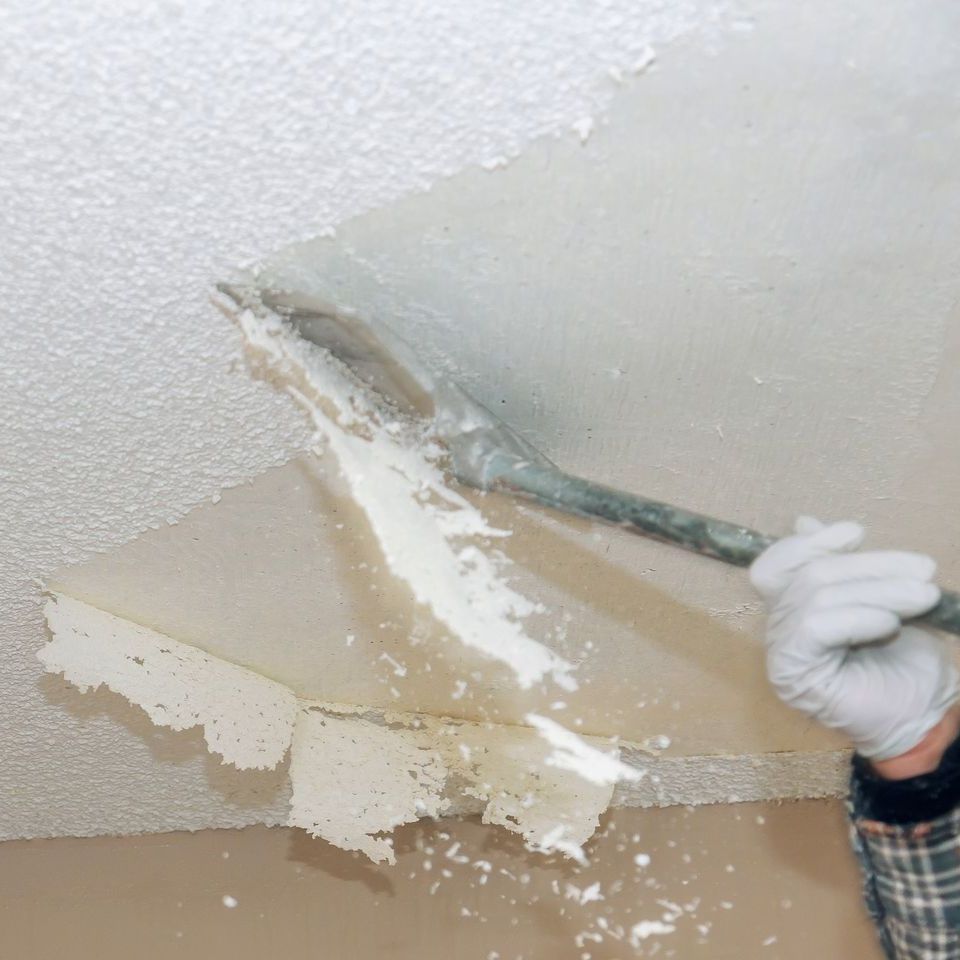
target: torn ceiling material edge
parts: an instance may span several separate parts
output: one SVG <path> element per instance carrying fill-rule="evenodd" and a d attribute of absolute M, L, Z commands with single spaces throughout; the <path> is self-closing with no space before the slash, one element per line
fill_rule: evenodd
<path fill-rule="evenodd" d="M 392 839 L 382 836 L 401 824 L 447 812 L 454 801 L 447 783 L 456 784 L 459 792 L 483 803 L 483 819 L 521 834 L 530 847 L 583 857 L 581 845 L 592 835 L 611 800 L 616 777 L 589 779 L 594 770 L 627 768 L 633 780 L 641 774 L 621 764 L 616 748 L 594 737 L 591 743 L 566 731 L 586 756 L 584 763 L 535 729 L 384 711 L 298 699 L 291 689 L 262 675 L 63 594 L 51 593 L 44 611 L 53 637 L 37 654 L 46 671 L 62 675 L 83 692 L 104 685 L 144 709 L 154 724 L 178 730 L 201 725 L 209 750 L 240 769 L 274 768 L 290 751 L 291 804 L 288 821 L 343 848 L 363 852 L 375 861 L 393 861 Z"/>
<path fill-rule="evenodd" d="M 346 705 L 299 700 L 287 686 L 62 594 L 52 594 L 45 610 L 53 639 L 37 653 L 47 672 L 59 673 L 83 691 L 104 684 L 144 709 L 155 723 L 177 730 L 202 725 L 210 750 L 240 769 L 276 767 L 292 743 L 301 745 L 290 767 L 295 800 L 287 822 L 384 860 L 393 855 L 387 842 L 357 828 L 375 826 L 381 832 L 423 816 L 483 814 L 485 820 L 522 833 L 531 845 L 570 843 L 573 850 L 592 833 L 598 816 L 608 805 L 641 807 L 837 797 L 846 791 L 848 751 L 766 753 L 753 755 L 659 756 L 646 744 L 621 742 L 620 757 L 645 776 L 616 786 L 591 784 L 570 772 L 547 765 L 548 745 L 531 729 Z M 369 769 L 382 779 L 403 772 L 388 810 L 358 809 L 347 824 L 318 801 L 334 767 L 345 780 L 337 789 L 363 794 L 372 785 L 360 783 L 358 771 L 344 766 L 344 744 L 359 736 L 372 757 Z M 545 818 L 529 805 L 531 769 L 536 771 L 537 789 L 554 793 Z M 565 825 L 565 835 L 550 837 L 549 825 Z M 445 787 L 450 773 L 460 789 Z"/>

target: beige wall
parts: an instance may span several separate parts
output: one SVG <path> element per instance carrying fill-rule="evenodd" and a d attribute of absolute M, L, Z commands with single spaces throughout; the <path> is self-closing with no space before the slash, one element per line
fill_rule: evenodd
<path fill-rule="evenodd" d="M 842 811 L 836 803 L 806 802 L 779 806 L 753 804 L 647 811 L 616 811 L 589 849 L 593 863 L 587 868 L 527 854 L 513 836 L 472 822 L 445 821 L 400 829 L 396 867 L 378 867 L 294 830 L 257 828 L 119 838 L 13 841 L 0 845 L 0 955 L 21 960 L 128 960 L 132 957 L 189 960 L 261 960 L 266 957 L 321 957 L 325 960 L 582 960 L 624 960 L 629 956 L 719 960 L 806 960 L 810 957 L 880 959 L 872 931 L 860 907 L 856 871 L 846 845 Z M 650 936 L 634 948 L 610 935 L 578 949 L 574 938 L 582 931 L 600 932 L 603 918 L 611 929 L 660 918 L 669 910 L 659 900 L 687 907 L 672 933 Z M 605 899 L 580 905 L 564 896 L 570 883 L 583 890 L 598 880 Z M 456 842 L 469 863 L 459 863 L 445 855 Z M 490 863 L 489 881 L 481 885 L 477 861 Z M 650 856 L 648 867 L 634 865 L 635 853 Z M 233 910 L 222 905 L 224 894 L 239 901 Z"/>

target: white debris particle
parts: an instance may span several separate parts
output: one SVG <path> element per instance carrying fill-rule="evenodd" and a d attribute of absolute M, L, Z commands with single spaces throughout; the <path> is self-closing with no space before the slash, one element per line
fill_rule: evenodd
<path fill-rule="evenodd" d="M 580 905 L 584 905 L 591 902 L 601 901 L 605 899 L 601 891 L 601 886 L 599 881 L 597 881 L 587 887 L 582 889 L 571 883 L 566 884 L 564 895 L 566 899 L 572 900 Z"/>
<path fill-rule="evenodd" d="M 635 74 L 639 74 L 647 70 L 656 60 L 656 51 L 648 45 L 641 54 L 639 58 L 631 65 L 631 71 Z"/>
<path fill-rule="evenodd" d="M 407 669 L 405 665 L 400 663 L 394 658 L 385 652 L 382 652 L 378 659 L 385 661 L 392 666 L 394 675 L 401 677 L 405 677 L 407 673 Z"/>
<path fill-rule="evenodd" d="M 552 720 L 534 713 L 527 713 L 525 721 L 538 730 L 543 737 L 555 748 L 546 760 L 547 764 L 571 771 L 596 784 L 614 784 L 620 780 L 636 781 L 644 774 L 619 760 L 619 753 L 615 748 L 608 752 L 604 752 L 586 743 L 583 739 Z"/>
<path fill-rule="evenodd" d="M 573 123 L 571 127 L 572 131 L 578 136 L 581 144 L 585 144 L 593 131 L 595 124 L 594 118 L 588 116 L 584 116 Z"/>
<path fill-rule="evenodd" d="M 639 946 L 640 942 L 653 935 L 663 935 L 675 932 L 676 928 L 674 925 L 661 921 L 651 920 L 638 922 L 631 927 L 629 937 L 631 945 L 635 947 Z"/>
<path fill-rule="evenodd" d="M 237 908 L 238 904 L 238 900 L 231 895 L 225 894 L 222 898 L 222 902 L 223 906 L 229 909 Z"/>
<path fill-rule="evenodd" d="M 538 844 L 530 844 L 543 852 L 560 851 L 575 861 L 581 866 L 585 867 L 589 866 L 590 862 L 581 846 L 565 837 L 566 830 L 561 824 L 545 835 Z"/>
<path fill-rule="evenodd" d="M 467 689 L 467 682 L 459 678 L 455 683 L 454 691 L 451 695 L 452 699 L 457 700 L 461 699 L 464 695 Z"/>
<path fill-rule="evenodd" d="M 346 645 L 351 646 L 356 639 L 354 634 L 348 634 L 346 637 Z"/>
<path fill-rule="evenodd" d="M 639 853 L 634 856 L 634 862 L 637 866 L 644 867 L 648 866 L 650 864 L 651 860 L 650 856 L 645 853 Z"/>
<path fill-rule="evenodd" d="M 768 937 L 762 942 L 762 946 L 768 946 L 772 945 L 776 943 L 778 938 L 774 935 Z"/>

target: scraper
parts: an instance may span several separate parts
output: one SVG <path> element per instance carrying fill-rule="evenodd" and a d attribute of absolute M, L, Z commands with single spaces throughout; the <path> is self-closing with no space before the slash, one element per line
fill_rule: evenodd
<path fill-rule="evenodd" d="M 281 317 L 304 339 L 330 352 L 368 387 L 406 415 L 427 419 L 450 453 L 450 468 L 459 481 L 480 490 L 509 493 L 573 515 L 621 527 L 625 530 L 744 568 L 777 539 L 748 528 L 615 489 L 566 473 L 448 377 L 428 367 L 418 356 L 414 348 L 382 321 L 364 317 L 350 308 L 328 302 L 308 293 L 224 282 L 217 287 L 241 308 L 272 311 Z M 917 620 L 960 636 L 960 594 L 943 590 L 940 604 Z"/>

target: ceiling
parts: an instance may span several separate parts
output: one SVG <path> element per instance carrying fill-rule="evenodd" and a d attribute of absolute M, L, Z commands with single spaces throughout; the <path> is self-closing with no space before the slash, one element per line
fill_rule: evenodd
<path fill-rule="evenodd" d="M 335 235 L 286 249 L 270 267 L 384 317 L 560 465 L 601 481 L 778 533 L 798 511 L 867 521 L 877 542 L 927 549 L 939 557 L 944 581 L 960 582 L 960 546 L 947 514 L 960 469 L 951 429 L 960 401 L 952 369 L 960 349 L 958 253 L 951 234 L 960 206 L 957 11 L 936 3 L 778 5 L 756 1 L 733 4 L 608 3 L 587 17 L 575 3 L 485 10 L 463 2 L 436 11 L 381 1 L 338 13 L 247 5 L 159 5 L 137 19 L 83 3 L 65 11 L 15 3 L 0 14 L 14 53 L 0 68 L 0 90 L 17 109 L 0 120 L 8 203 L 0 236 L 5 273 L 2 437 L 9 464 L 0 493 L 6 540 L 0 564 L 5 662 L 0 710 L 7 764 L 0 781 L 0 837 L 226 825 L 283 818 L 284 772 L 234 775 L 216 766 L 195 736 L 154 731 L 139 713 L 105 692 L 83 697 L 41 673 L 34 655 L 45 637 L 37 602 L 42 581 L 288 682 L 304 696 L 513 720 L 552 692 L 521 695 L 501 672 L 444 644 L 390 575 L 369 573 L 378 546 L 328 458 L 303 455 L 308 433 L 298 409 L 246 373 L 234 329 L 210 303 L 210 285 L 242 263 L 336 227 Z M 581 664 L 582 687 L 570 704 L 588 732 L 670 736 L 679 755 L 823 749 L 835 742 L 776 705 L 763 684 L 757 607 L 740 571 L 488 496 L 481 506 L 515 533 L 504 545 L 519 587 L 549 609 L 531 628 Z M 403 684 L 391 676 L 383 651 L 411 666 Z M 453 699 L 454 681 L 479 671 L 468 697 Z"/>

